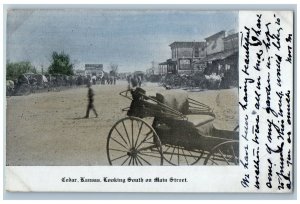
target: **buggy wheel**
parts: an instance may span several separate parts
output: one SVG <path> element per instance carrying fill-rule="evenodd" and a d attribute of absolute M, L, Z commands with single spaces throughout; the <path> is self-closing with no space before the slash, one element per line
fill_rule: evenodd
<path fill-rule="evenodd" d="M 167 145 L 163 145 L 162 149 L 163 155 L 164 160 L 168 162 L 169 164 L 174 165 L 179 165 L 177 166 L 184 165 L 193 165 L 195 164 L 205 155 L 203 150 L 188 150 L 182 147 L 171 145 L 165 144 Z"/>
<path fill-rule="evenodd" d="M 108 160 L 110 165 L 123 166 L 133 166 L 156 165 L 162 165 L 163 161 L 161 143 L 159 138 L 155 131 L 148 123 L 141 119 L 136 117 L 127 117 L 118 121 L 111 129 L 108 136 L 107 141 L 107 154 Z"/>
<path fill-rule="evenodd" d="M 204 165 L 238 165 L 239 161 L 239 142 L 235 140 L 231 141 L 227 141 L 219 144 L 214 147 L 208 155 L 204 162 Z"/>

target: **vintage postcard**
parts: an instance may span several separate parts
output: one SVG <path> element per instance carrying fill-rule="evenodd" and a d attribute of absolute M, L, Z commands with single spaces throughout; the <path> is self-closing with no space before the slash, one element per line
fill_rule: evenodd
<path fill-rule="evenodd" d="M 18 9 L 10 8 L 5 10 L 6 27 L 5 34 L 6 94 L 5 187 L 6 191 L 63 192 L 252 192 L 292 193 L 293 189 L 294 138 L 293 127 L 293 108 L 294 14 L 292 10 L 252 10 L 193 10 L 143 9 L 129 10 L 76 8 L 54 9 Z"/>

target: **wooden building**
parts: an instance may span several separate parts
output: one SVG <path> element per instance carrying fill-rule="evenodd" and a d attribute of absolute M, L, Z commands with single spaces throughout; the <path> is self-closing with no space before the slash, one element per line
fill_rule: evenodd
<path fill-rule="evenodd" d="M 103 73 L 103 64 L 85 64 L 85 75 L 88 76 L 98 76 L 103 75 L 104 71 Z"/>
<path fill-rule="evenodd" d="M 222 77 L 224 83 L 228 86 L 237 84 L 238 80 L 238 33 L 231 34 L 227 36 L 225 31 L 221 31 L 207 38 L 206 39 L 206 51 L 207 55 L 202 61 L 207 64 L 207 65 L 204 71 L 204 75 L 210 75 L 214 73 Z"/>
<path fill-rule="evenodd" d="M 171 60 L 173 63 L 171 67 L 176 70 L 177 73 L 189 73 L 194 71 L 194 62 L 195 60 L 204 58 L 206 56 L 205 47 L 205 42 L 173 42 L 173 43 L 169 45 L 171 49 Z"/>

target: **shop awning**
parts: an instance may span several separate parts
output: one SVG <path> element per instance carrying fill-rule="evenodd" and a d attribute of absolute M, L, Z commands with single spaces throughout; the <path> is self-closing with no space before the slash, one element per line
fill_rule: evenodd
<path fill-rule="evenodd" d="M 230 50 L 232 51 L 225 51 L 209 55 L 199 61 L 201 62 L 205 62 L 209 61 L 222 60 L 230 56 L 238 53 L 238 51 L 234 50 Z"/>
<path fill-rule="evenodd" d="M 164 62 L 158 64 L 161 65 L 175 65 L 176 63 L 176 61 L 172 61 L 172 59 L 168 59 Z"/>
<path fill-rule="evenodd" d="M 159 63 L 159 65 L 168 65 L 168 62 L 161 62 L 163 63 Z"/>

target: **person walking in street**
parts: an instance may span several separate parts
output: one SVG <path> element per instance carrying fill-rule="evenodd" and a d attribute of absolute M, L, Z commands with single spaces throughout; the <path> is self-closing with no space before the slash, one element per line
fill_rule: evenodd
<path fill-rule="evenodd" d="M 132 78 L 131 76 L 130 83 L 130 88 L 134 88 L 138 87 L 138 79 L 136 75 L 135 74 Z"/>
<path fill-rule="evenodd" d="M 142 81 L 141 76 L 137 76 L 138 86 L 139 87 L 141 87 Z"/>
<path fill-rule="evenodd" d="M 93 103 L 94 101 L 94 92 L 92 88 L 91 87 L 91 83 L 89 83 L 87 84 L 88 90 L 88 104 L 85 118 L 89 118 L 89 114 L 90 110 L 94 110 L 93 111 L 96 116 L 97 119 L 98 115 Z"/>
<path fill-rule="evenodd" d="M 113 84 L 116 85 L 116 83 L 117 77 L 115 75 L 113 79 Z"/>

